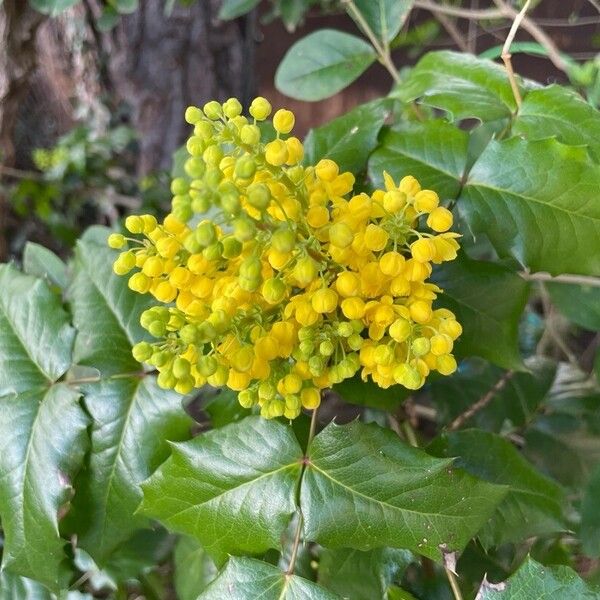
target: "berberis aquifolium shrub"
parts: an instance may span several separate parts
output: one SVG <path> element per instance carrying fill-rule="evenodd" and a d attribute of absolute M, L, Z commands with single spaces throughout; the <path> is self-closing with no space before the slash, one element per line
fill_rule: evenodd
<path fill-rule="evenodd" d="M 600 114 L 570 89 L 518 81 L 518 100 L 503 69 L 490 61 L 451 52 L 428 53 L 383 99 L 373 101 L 309 133 L 303 143 L 291 136 L 293 114 L 277 110 L 268 128 L 270 105 L 259 98 L 244 117 L 236 100 L 187 111 L 193 137 L 175 159 L 172 212 L 164 219 L 131 215 L 121 233 L 94 226 L 83 235 L 68 266 L 40 246 L 28 245 L 21 266 L 0 266 L 0 514 L 3 536 L 0 598 L 33 599 L 67 598 L 254 599 L 454 599 L 599 598 L 595 561 L 600 555 L 598 504 L 600 442 L 598 377 L 569 345 L 590 335 L 568 337 L 565 331 L 600 331 L 600 145 Z M 286 63 L 303 71 L 282 80 L 310 88 L 327 85 L 326 72 L 291 51 Z M 370 61 L 352 59 L 350 44 L 338 47 L 359 73 Z"/>

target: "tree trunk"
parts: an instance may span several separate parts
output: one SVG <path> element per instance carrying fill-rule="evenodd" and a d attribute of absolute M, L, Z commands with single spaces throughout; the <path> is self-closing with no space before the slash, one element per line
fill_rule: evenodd
<path fill-rule="evenodd" d="M 176 3 L 170 15 L 165 15 L 164 0 L 148 0 L 140 3 L 139 11 L 122 18 L 116 29 L 108 35 L 102 36 L 103 52 L 109 59 L 109 74 L 116 97 L 126 102 L 131 109 L 133 125 L 139 134 L 140 148 L 138 171 L 140 176 L 158 169 L 168 169 L 171 164 L 172 153 L 182 144 L 189 130 L 183 119 L 185 108 L 191 104 L 200 105 L 211 99 L 225 99 L 231 96 L 241 96 L 248 88 L 248 78 L 253 76 L 252 53 L 244 49 L 253 46 L 254 39 L 246 41 L 239 22 L 219 22 L 216 17 L 222 0 L 199 0 L 186 7 Z"/>

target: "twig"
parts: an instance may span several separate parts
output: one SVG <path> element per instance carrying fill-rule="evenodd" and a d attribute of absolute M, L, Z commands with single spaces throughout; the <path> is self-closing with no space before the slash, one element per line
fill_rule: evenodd
<path fill-rule="evenodd" d="M 346 5 L 348 10 L 356 21 L 360 28 L 366 35 L 379 56 L 379 60 L 388 71 L 396 83 L 400 81 L 400 76 L 395 66 L 392 61 L 387 40 L 382 46 L 371 28 L 361 13 L 352 0 L 342 0 L 342 3 Z"/>
<path fill-rule="evenodd" d="M 6 175 L 6 176 L 18 179 L 30 179 L 38 181 L 43 179 L 43 174 L 34 171 L 26 170 L 19 169 L 4 165 L 0 165 L 0 175 Z"/>
<path fill-rule="evenodd" d="M 589 3 L 599 12 L 600 12 L 600 2 L 599 2 L 596 0 L 588 0 Z"/>
<path fill-rule="evenodd" d="M 532 0 L 526 0 L 520 12 L 516 14 L 502 49 L 501 57 L 504 63 L 515 101 L 519 109 L 522 103 L 522 98 L 512 65 L 510 48 L 517 31 L 525 16 L 526 12 Z M 497 5 L 501 8 L 503 3 L 502 0 L 494 0 Z"/>
<path fill-rule="evenodd" d="M 404 434 L 410 445 L 414 447 L 418 447 L 418 441 L 415 433 L 409 421 L 405 419 L 402 423 L 402 427 Z"/>
<path fill-rule="evenodd" d="M 540 272 L 534 273 L 524 271 L 519 273 L 522 278 L 528 281 L 533 281 L 581 285 L 595 287 L 600 287 L 600 278 L 591 276 L 568 274 L 562 274 L 555 276 L 545 273 Z"/>
<path fill-rule="evenodd" d="M 464 423 L 488 405 L 499 392 L 503 389 L 514 374 L 514 370 L 507 370 L 488 392 L 451 422 L 447 428 L 448 431 L 455 431 L 462 427 Z"/>
<path fill-rule="evenodd" d="M 540 282 L 539 287 L 542 304 L 546 321 L 546 328 L 544 333 L 547 333 L 552 339 L 567 359 L 571 365 L 580 370 L 579 362 L 562 338 L 559 332 L 555 330 L 553 320 L 553 308 L 550 296 L 544 284 Z M 542 346 L 542 342 L 545 336 L 543 335 L 538 344 L 538 347 Z"/>
<path fill-rule="evenodd" d="M 456 576 L 448 567 L 444 567 L 448 580 L 454 596 L 455 600 L 463 600 L 463 599 L 458 583 Z"/>
<path fill-rule="evenodd" d="M 303 525 L 303 516 L 301 511 L 298 512 L 298 522 L 296 527 L 290 560 L 286 574 L 291 575 L 293 574 L 298 554 L 300 544 Z M 312 440 L 314 437 L 316 429 L 317 415 L 317 408 L 315 408 L 312 413 L 306 451 L 307 455 L 304 458 L 302 471 L 304 471 L 308 462 L 308 454 Z"/>
<path fill-rule="evenodd" d="M 475 54 L 477 49 L 477 31 L 478 25 L 476 20 L 469 20 L 468 24 L 467 35 L 467 48 L 468 52 Z M 471 10 L 478 9 L 478 0 L 471 0 Z"/>
<path fill-rule="evenodd" d="M 555 67 L 564 72 L 568 72 L 568 66 L 558 49 L 551 38 L 533 21 L 525 15 L 527 9 L 530 2 L 526 2 L 522 9 L 519 13 L 503 0 L 494 0 L 494 2 L 500 9 L 504 11 L 506 17 L 516 21 L 520 16 L 519 24 L 525 30 L 546 50 L 549 60 L 553 63 Z"/>
<path fill-rule="evenodd" d="M 451 38 L 461 51 L 469 53 L 469 48 L 467 44 L 464 40 L 462 34 L 454 23 L 449 16 L 442 13 L 438 13 L 434 16 L 444 28 Z"/>
<path fill-rule="evenodd" d="M 481 20 L 502 18 L 506 16 L 502 10 L 490 8 L 488 9 L 470 9 L 447 5 L 441 5 L 429 0 L 415 0 L 414 7 L 423 9 L 435 13 L 441 13 L 465 19 L 474 20 Z"/>

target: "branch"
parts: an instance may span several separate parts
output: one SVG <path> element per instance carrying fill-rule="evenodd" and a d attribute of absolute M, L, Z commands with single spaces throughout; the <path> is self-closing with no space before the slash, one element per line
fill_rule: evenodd
<path fill-rule="evenodd" d="M 507 370 L 504 374 L 494 385 L 488 392 L 450 423 L 450 424 L 447 428 L 448 431 L 455 431 L 462 427 L 464 423 L 488 405 L 499 392 L 503 389 L 514 374 L 514 370 Z"/>
<path fill-rule="evenodd" d="M 527 281 L 534 281 L 555 283 L 572 284 L 595 287 L 600 287 L 600 278 L 598 277 L 570 274 L 562 274 L 555 276 L 543 272 L 531 273 L 523 271 L 518 274 Z"/>
<path fill-rule="evenodd" d="M 531 0 L 527 0 L 520 12 L 516 14 L 502 49 L 501 57 L 505 65 L 512 91 L 518 108 L 520 108 L 522 103 L 522 99 L 513 68 L 511 58 L 510 48 L 519 27 L 525 16 L 527 10 L 530 4 Z M 502 8 L 503 2 L 502 0 L 494 0 L 497 5 Z"/>
<path fill-rule="evenodd" d="M 529 4 L 528 1 L 519 13 L 503 0 L 494 0 L 494 2 L 504 13 L 506 17 L 516 20 L 521 15 L 519 23 L 539 44 L 543 46 L 547 53 L 549 59 L 554 65 L 558 69 L 564 72 L 568 72 L 568 65 L 561 55 L 560 51 L 549 36 L 533 21 L 524 14 Z"/>
<path fill-rule="evenodd" d="M 502 10 L 490 8 L 488 9 L 471 9 L 463 8 L 447 5 L 440 5 L 430 0 L 415 0 L 414 7 L 423 9 L 431 12 L 444 14 L 470 20 L 475 20 L 496 19 L 505 17 L 507 15 Z"/>

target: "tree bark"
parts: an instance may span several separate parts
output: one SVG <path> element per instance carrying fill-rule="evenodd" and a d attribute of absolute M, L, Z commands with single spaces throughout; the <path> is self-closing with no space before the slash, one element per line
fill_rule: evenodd
<path fill-rule="evenodd" d="M 139 11 L 122 18 L 116 29 L 108 36 L 103 36 L 104 54 L 109 57 L 109 73 L 116 97 L 126 102 L 131 109 L 133 125 L 139 134 L 140 150 L 138 169 L 140 176 L 158 169 L 168 169 L 171 164 L 172 153 L 181 145 L 190 129 L 183 120 L 184 109 L 191 104 L 200 105 L 211 99 L 223 100 L 231 96 L 240 96 L 248 92 L 248 77 L 253 75 L 252 53 L 245 50 L 245 38 L 239 22 L 219 22 L 216 17 L 222 0 L 199 0 L 186 7 L 176 3 L 170 15 L 165 15 L 164 0 L 148 0 L 140 3 Z M 250 48 L 255 40 L 249 39 Z"/>

